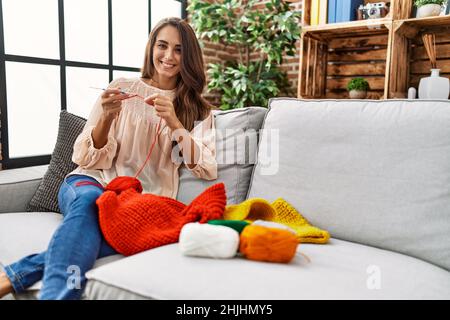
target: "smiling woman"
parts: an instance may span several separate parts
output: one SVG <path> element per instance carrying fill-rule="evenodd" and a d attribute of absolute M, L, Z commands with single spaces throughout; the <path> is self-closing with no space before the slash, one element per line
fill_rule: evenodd
<path fill-rule="evenodd" d="M 162 89 L 172 89 L 176 88 L 175 98 L 173 102 L 176 114 L 178 118 L 187 130 L 192 130 L 195 121 L 204 119 L 208 114 L 211 106 L 203 99 L 201 95 L 206 82 L 202 52 L 195 33 L 190 25 L 181 19 L 175 18 L 168 18 L 160 21 L 154 28 L 147 44 L 142 76 L 149 85 L 156 84 Z"/>
<path fill-rule="evenodd" d="M 0 297 L 12 291 L 19 293 L 41 279 L 43 283 L 39 299 L 80 299 L 86 284 L 85 273 L 92 268 L 96 259 L 114 254 L 115 250 L 105 239 L 99 228 L 97 200 L 109 187 L 122 178 L 139 178 L 142 192 L 176 199 L 179 181 L 178 169 L 184 163 L 194 176 L 201 179 L 212 180 L 217 179 L 217 163 L 215 157 L 215 143 L 214 120 L 210 106 L 201 95 L 206 84 L 201 48 L 193 30 L 188 23 L 179 18 L 166 18 L 159 22 L 152 31 L 147 42 L 141 78 L 116 78 L 98 98 L 81 133 L 74 143 L 72 161 L 79 166 L 66 176 L 59 190 L 58 205 L 65 218 L 53 236 L 47 251 L 31 255 L 5 267 L 6 274 L 0 274 Z M 77 267 L 77 286 L 67 286 L 68 279 L 74 276 L 66 271 L 73 266 Z"/>
<path fill-rule="evenodd" d="M 157 40 L 156 47 L 154 51 L 153 60 L 155 67 L 160 75 L 164 75 L 170 78 L 177 74 L 179 71 L 181 55 L 181 45 L 177 42 L 179 42 L 179 36 L 177 30 L 173 27 L 169 26 L 160 32 Z M 167 41 L 162 39 L 163 37 L 169 39 L 177 39 L 176 43 L 171 43 Z"/>
<path fill-rule="evenodd" d="M 148 80 L 149 84 L 157 83 L 161 89 L 170 89 L 176 87 L 176 77 L 180 70 L 181 50 L 180 37 L 178 31 L 175 27 L 168 25 L 160 30 L 153 48 L 153 56 L 152 61 L 156 72 L 151 79 Z"/>

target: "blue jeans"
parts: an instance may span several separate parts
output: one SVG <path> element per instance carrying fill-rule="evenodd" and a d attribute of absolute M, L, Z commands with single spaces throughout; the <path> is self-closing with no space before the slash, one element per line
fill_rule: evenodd
<path fill-rule="evenodd" d="M 65 179 L 61 185 L 58 195 L 58 203 L 63 215 L 63 221 L 54 233 L 47 250 L 41 253 L 29 255 L 14 263 L 5 267 L 6 273 L 12 284 L 15 293 L 21 293 L 36 282 L 43 278 L 43 284 L 39 298 L 44 300 L 55 299 L 80 299 L 85 287 L 86 281 L 85 273 L 92 268 L 97 258 L 108 256 L 117 253 L 114 249 L 109 246 L 103 237 L 98 223 L 98 208 L 95 201 L 104 191 L 100 184 L 93 178 L 82 175 L 71 175 Z M 85 184 L 86 180 L 94 184 Z"/>

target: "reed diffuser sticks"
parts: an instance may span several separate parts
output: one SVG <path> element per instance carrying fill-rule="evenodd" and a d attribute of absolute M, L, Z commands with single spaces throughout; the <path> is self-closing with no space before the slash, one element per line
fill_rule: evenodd
<path fill-rule="evenodd" d="M 430 60 L 432 70 L 437 68 L 436 59 L 436 52 L 435 39 L 435 35 L 433 34 L 423 34 L 422 37 L 425 49 Z"/>

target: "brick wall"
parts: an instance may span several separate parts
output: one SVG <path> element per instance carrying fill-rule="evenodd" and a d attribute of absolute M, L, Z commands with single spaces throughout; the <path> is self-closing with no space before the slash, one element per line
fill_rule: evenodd
<path fill-rule="evenodd" d="M 225 61 L 230 60 L 235 60 L 238 55 L 237 49 L 233 47 L 215 43 L 210 42 L 205 40 L 202 42 L 204 46 L 203 50 L 205 69 L 206 70 L 208 63 L 216 63 Z M 212 92 L 208 92 L 205 88 L 204 97 L 212 104 L 218 107 L 220 104 L 220 95 L 218 91 Z M 208 83 L 210 81 L 207 79 Z"/>

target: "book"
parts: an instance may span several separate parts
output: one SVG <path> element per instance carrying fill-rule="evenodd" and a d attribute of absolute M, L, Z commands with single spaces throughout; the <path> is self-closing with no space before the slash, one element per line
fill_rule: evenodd
<path fill-rule="evenodd" d="M 343 1 L 345 0 L 336 0 L 335 22 L 337 23 L 339 22 L 343 22 L 342 14 L 343 12 Z"/>
<path fill-rule="evenodd" d="M 339 17 L 339 21 L 341 22 L 345 22 L 357 20 L 357 17 L 356 12 L 359 6 L 365 2 L 362 0 L 338 0 L 338 3 L 341 3 L 341 5 L 337 7 L 337 15 L 340 14 Z"/>
<path fill-rule="evenodd" d="M 336 4 L 337 0 L 328 0 L 328 23 L 335 23 L 336 21 Z"/>
<path fill-rule="evenodd" d="M 450 14 L 450 0 L 448 0 L 446 6 L 445 14 L 447 15 Z"/>
<path fill-rule="evenodd" d="M 319 3 L 319 24 L 326 24 L 327 22 L 327 13 L 328 0 L 320 0 Z"/>
<path fill-rule="evenodd" d="M 359 6 L 365 2 L 362 0 L 343 0 L 343 21 L 352 21 L 357 20 L 356 12 Z"/>
<path fill-rule="evenodd" d="M 319 23 L 319 0 L 312 0 L 311 3 L 311 10 L 310 15 L 311 13 L 310 20 L 310 24 L 311 26 L 318 25 Z"/>

